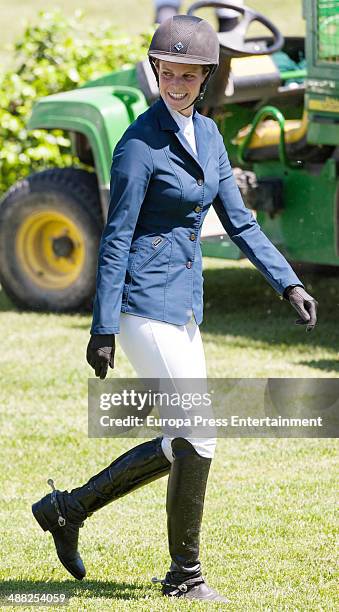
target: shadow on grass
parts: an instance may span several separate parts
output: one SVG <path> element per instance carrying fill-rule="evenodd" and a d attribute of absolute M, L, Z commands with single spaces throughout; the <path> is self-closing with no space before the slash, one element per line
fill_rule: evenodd
<path fill-rule="evenodd" d="M 28 308 L 21 308 L 15 305 L 10 299 L 0 285 L 0 312 L 32 312 L 39 313 L 43 314 L 49 312 L 48 310 L 35 310 Z M 74 311 L 66 314 L 75 314 L 78 316 L 82 316 L 87 317 L 92 314 L 92 307 L 86 306 L 80 311 Z M 61 311 L 60 315 L 64 314 Z"/>
<path fill-rule="evenodd" d="M 55 315 L 62 316 L 66 314 L 70 318 L 72 322 L 67 324 L 69 326 L 74 329 L 79 329 L 90 330 L 90 323 L 92 312 L 91 308 L 87 307 L 80 311 L 77 311 L 65 313 L 55 313 Z M 11 312 L 16 313 L 33 313 L 37 315 L 41 314 L 45 314 L 48 312 L 47 310 L 35 311 L 31 309 L 20 308 L 13 303 L 4 291 L 0 285 L 0 313 L 7 313 Z M 83 319 L 84 323 L 79 322 L 79 318 Z M 72 315 L 76 321 L 72 321 Z"/>
<path fill-rule="evenodd" d="M 321 359 L 319 360 L 299 361 L 300 366 L 301 365 L 305 365 L 310 367 L 317 368 L 324 371 L 334 371 L 339 372 L 339 358 L 336 360 L 331 360 Z"/>
<path fill-rule="evenodd" d="M 4 291 L 0 285 L 0 312 L 17 311 L 18 311 L 18 309 L 11 301 L 7 295 Z"/>
<path fill-rule="evenodd" d="M 204 274 L 204 319 L 201 331 L 218 336 L 226 334 L 262 341 L 271 344 L 285 344 L 306 343 L 337 350 L 339 338 L 338 326 L 339 310 L 339 280 L 337 271 L 333 271 L 333 275 L 323 275 L 318 272 L 304 272 L 301 276 L 306 288 L 317 300 L 319 304 L 318 325 L 312 333 L 306 334 L 304 328 L 295 325 L 297 313 L 286 300 L 280 300 L 277 294 L 256 270 L 245 268 L 224 268 L 220 269 L 205 269 Z M 313 363 L 317 368 L 317 361 Z M 324 370 L 326 364 L 324 359 Z"/>
<path fill-rule="evenodd" d="M 133 599 L 137 600 L 143 598 L 140 593 L 145 591 L 145 586 L 122 582 L 98 581 L 94 580 L 76 581 L 69 580 L 59 581 L 48 580 L 48 582 L 31 580 L 9 580 L 1 582 L 0 589 L 0 603 L 11 594 L 37 593 L 46 595 L 52 593 L 63 594 L 68 598 L 75 597 L 100 598 L 128 600 Z"/>

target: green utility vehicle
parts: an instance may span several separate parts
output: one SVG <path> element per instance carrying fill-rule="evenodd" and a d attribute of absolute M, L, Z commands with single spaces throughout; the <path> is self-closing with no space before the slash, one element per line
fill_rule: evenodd
<path fill-rule="evenodd" d="M 191 15 L 203 7 L 232 7 L 240 14 L 231 31 L 219 33 L 221 54 L 219 69 L 215 74 L 199 110 L 215 120 L 223 136 L 246 205 L 253 209 L 263 230 L 290 261 L 339 266 L 339 198 L 338 194 L 339 144 L 339 0 L 304 0 L 303 10 L 306 21 L 306 37 L 283 37 L 271 21 L 247 7 L 235 7 L 226 2 L 197 1 L 188 11 Z M 82 163 L 92 171 L 74 168 L 50 169 L 32 175 L 13 185 L 0 204 L 0 283 L 16 305 L 39 310 L 73 310 L 89 305 L 94 292 L 97 255 L 100 237 L 108 208 L 110 168 L 113 149 L 128 126 L 158 98 L 158 90 L 149 63 L 145 60 L 132 69 L 108 74 L 75 90 L 46 97 L 36 103 L 28 125 L 29 129 L 62 129 L 70 134 L 74 152 Z M 202 243 L 203 255 L 238 259 L 242 255 L 221 228 L 207 231 Z M 246 34 L 253 21 L 259 22 L 269 30 L 269 36 L 248 38 Z"/>

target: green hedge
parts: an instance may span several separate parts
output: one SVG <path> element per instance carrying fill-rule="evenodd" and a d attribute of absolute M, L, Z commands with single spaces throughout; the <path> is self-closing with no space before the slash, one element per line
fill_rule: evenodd
<path fill-rule="evenodd" d="M 91 79 L 96 78 L 108 72 L 133 65 L 144 56 L 149 44 L 151 32 L 132 37 L 114 34 L 114 25 L 93 28 L 85 23 L 79 10 L 71 19 L 67 19 L 58 11 L 50 13 L 39 13 L 37 25 L 28 26 L 22 37 L 14 46 L 14 57 L 13 68 L 0 76 L 0 194 L 4 192 L 17 180 L 33 172 L 47 167 L 77 164 L 77 160 L 72 158 L 69 139 L 60 129 L 48 132 L 41 130 L 27 131 L 26 126 L 34 102 L 40 97 L 59 92 L 73 89 Z"/>

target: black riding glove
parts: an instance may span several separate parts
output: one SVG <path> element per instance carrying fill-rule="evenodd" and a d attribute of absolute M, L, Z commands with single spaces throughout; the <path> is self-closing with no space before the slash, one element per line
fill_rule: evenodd
<path fill-rule="evenodd" d="M 108 369 L 108 364 L 113 370 L 114 366 L 115 344 L 115 334 L 108 335 L 94 334 L 91 337 L 87 347 L 86 357 L 89 364 L 95 371 L 95 375 L 101 379 L 106 377 Z"/>
<path fill-rule="evenodd" d="M 283 295 L 297 311 L 301 318 L 296 320 L 296 324 L 301 325 L 306 325 L 306 332 L 312 331 L 317 321 L 317 314 L 318 302 L 300 286 L 288 286 L 285 290 Z"/>

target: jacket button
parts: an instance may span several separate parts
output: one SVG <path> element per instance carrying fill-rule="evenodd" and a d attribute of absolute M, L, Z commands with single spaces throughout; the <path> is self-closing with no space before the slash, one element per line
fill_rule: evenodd
<path fill-rule="evenodd" d="M 190 236 L 190 240 L 193 241 L 194 241 L 196 237 L 194 233 L 193 232 Z"/>
<path fill-rule="evenodd" d="M 194 209 L 195 212 L 198 213 L 202 210 L 200 206 L 196 206 Z"/>
<path fill-rule="evenodd" d="M 197 179 L 197 183 L 200 187 L 201 186 L 204 184 L 204 180 L 202 178 L 198 178 L 200 179 Z"/>
<path fill-rule="evenodd" d="M 191 269 L 192 265 L 192 261 L 187 261 L 186 266 L 186 268 Z"/>

